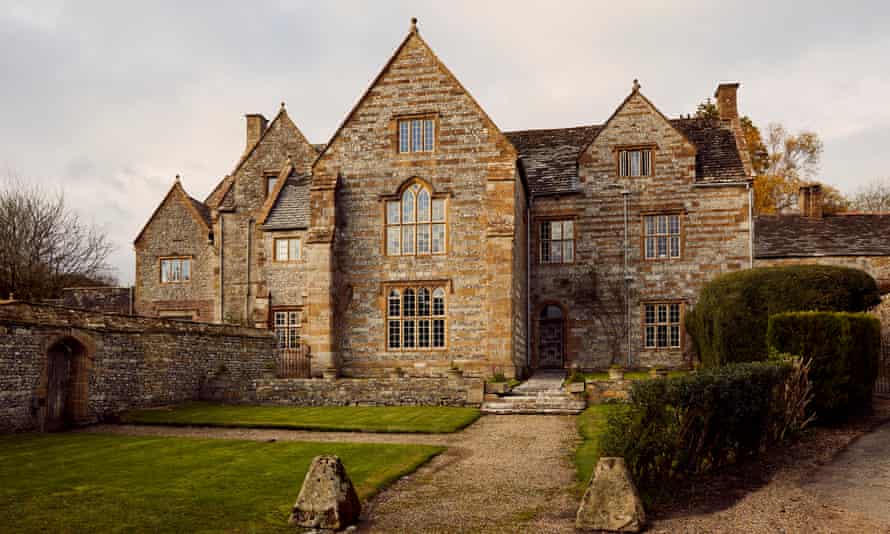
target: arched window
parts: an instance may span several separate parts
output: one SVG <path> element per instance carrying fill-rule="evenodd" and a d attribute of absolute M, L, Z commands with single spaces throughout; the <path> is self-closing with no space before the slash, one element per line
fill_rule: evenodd
<path fill-rule="evenodd" d="M 443 349 L 446 345 L 446 293 L 442 287 L 421 287 L 407 287 L 389 290 L 387 301 L 387 346 L 388 350 L 427 349 Z"/>
<path fill-rule="evenodd" d="M 446 250 L 446 202 L 444 198 L 435 198 L 427 186 L 415 179 L 402 193 L 399 199 L 388 201 L 386 207 L 386 255 L 417 255 L 444 254 Z"/>

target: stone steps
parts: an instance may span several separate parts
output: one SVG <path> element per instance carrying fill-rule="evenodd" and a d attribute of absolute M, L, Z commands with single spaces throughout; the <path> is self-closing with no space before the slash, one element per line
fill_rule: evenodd
<path fill-rule="evenodd" d="M 482 404 L 481 411 L 486 414 L 535 414 L 558 415 L 575 415 L 581 413 L 587 406 L 586 400 L 577 400 L 563 390 L 562 383 L 565 377 L 563 372 L 544 372 L 535 375 L 526 382 L 518 386 L 510 393 L 504 396 L 489 399 Z"/>

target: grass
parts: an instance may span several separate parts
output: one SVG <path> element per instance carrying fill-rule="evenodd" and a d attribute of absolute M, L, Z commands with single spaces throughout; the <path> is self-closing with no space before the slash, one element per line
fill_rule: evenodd
<path fill-rule="evenodd" d="M 575 458 L 576 476 L 580 487 L 586 487 L 600 456 L 600 438 L 605 429 L 605 419 L 611 411 L 616 409 L 619 405 L 605 403 L 590 406 L 576 418 L 576 423 L 578 431 L 583 441 L 576 449 Z"/>
<path fill-rule="evenodd" d="M 195 402 L 173 408 L 140 410 L 127 413 L 123 418 L 125 423 L 156 425 L 270 428 L 322 431 L 344 431 L 394 433 L 451 433 L 462 429 L 476 421 L 481 413 L 475 408 L 441 407 L 309 407 L 229 405 Z"/>
<path fill-rule="evenodd" d="M 651 378 L 648 370 L 640 370 L 638 371 L 627 371 L 623 374 L 626 380 L 646 380 Z M 602 372 L 583 373 L 583 375 L 586 380 L 598 381 L 605 380 L 609 380 L 608 371 L 604 371 Z M 690 372 L 686 370 L 673 370 L 668 372 L 668 377 L 684 376 Z"/>
<path fill-rule="evenodd" d="M 0 436 L 0 530 L 7 532 L 288 532 L 287 519 L 312 458 L 320 454 L 337 454 L 342 459 L 361 499 L 366 500 L 386 484 L 412 471 L 444 449 L 433 446 L 294 442 L 263 442 L 154 437 L 133 437 L 87 434 L 27 435 Z"/>

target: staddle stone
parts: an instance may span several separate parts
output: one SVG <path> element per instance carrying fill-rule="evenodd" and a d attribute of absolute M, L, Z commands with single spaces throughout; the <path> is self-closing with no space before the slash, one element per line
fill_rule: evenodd
<path fill-rule="evenodd" d="M 576 516 L 576 527 L 581 530 L 598 530 L 614 532 L 640 532 L 645 523 L 645 514 L 640 497 L 632 481 L 623 458 L 605 457 L 599 459 L 595 472 L 583 497 Z"/>
<path fill-rule="evenodd" d="M 332 455 L 322 455 L 314 458 L 306 476 L 289 520 L 291 525 L 309 528 L 318 528 L 336 530 L 343 529 L 358 522 L 361 509 L 360 501 L 339 457 Z"/>

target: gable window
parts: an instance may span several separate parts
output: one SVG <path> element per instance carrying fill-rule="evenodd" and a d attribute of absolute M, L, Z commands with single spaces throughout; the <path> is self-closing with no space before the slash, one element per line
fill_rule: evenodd
<path fill-rule="evenodd" d="M 274 190 L 279 178 L 277 174 L 270 174 L 265 174 L 264 178 L 266 190 L 266 196 L 268 197 Z"/>
<path fill-rule="evenodd" d="M 298 348 L 300 344 L 301 334 L 301 313 L 297 310 L 275 310 L 273 313 L 273 330 L 275 334 L 277 342 L 277 347 L 281 349 L 287 349 Z"/>
<path fill-rule="evenodd" d="M 429 188 L 420 183 L 415 182 L 403 191 L 399 200 L 386 201 L 385 228 L 386 250 L 387 255 L 419 255 L 444 254 L 446 246 L 446 207 L 444 198 L 433 198 Z"/>
<path fill-rule="evenodd" d="M 387 323 L 386 332 L 387 346 L 388 350 L 442 349 L 446 346 L 446 319 L 445 290 L 441 287 L 407 286 L 389 289 L 386 306 Z"/>
<path fill-rule="evenodd" d="M 644 347 L 649 348 L 681 348 L 681 343 L 680 329 L 681 325 L 681 302 L 668 302 L 666 303 L 653 303 L 644 305 Z"/>
<path fill-rule="evenodd" d="M 644 246 L 646 259 L 668 259 L 681 257 L 681 223 L 679 214 L 660 214 L 658 215 L 645 215 L 644 220 Z"/>
<path fill-rule="evenodd" d="M 435 144 L 435 121 L 431 118 L 399 119 L 398 124 L 399 139 L 398 143 L 399 153 L 422 152 L 430 152 L 434 150 Z"/>
<path fill-rule="evenodd" d="M 300 259 L 301 249 L 301 242 L 299 238 L 289 237 L 291 238 L 276 238 L 274 241 L 274 260 L 277 262 L 281 262 L 296 261 Z"/>
<path fill-rule="evenodd" d="M 191 271 L 190 266 L 191 258 L 162 258 L 160 261 L 160 274 L 162 283 L 180 283 L 190 281 L 190 277 Z"/>
<path fill-rule="evenodd" d="M 631 150 L 619 150 L 619 175 L 622 177 L 628 177 L 651 176 L 651 159 L 652 149 L 635 149 Z"/>
<path fill-rule="evenodd" d="M 572 263 L 574 260 L 574 225 L 572 220 L 554 220 L 552 221 L 545 221 L 540 224 L 540 263 Z"/>

